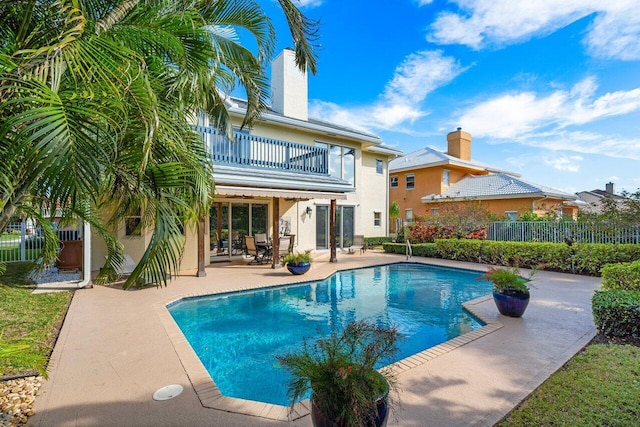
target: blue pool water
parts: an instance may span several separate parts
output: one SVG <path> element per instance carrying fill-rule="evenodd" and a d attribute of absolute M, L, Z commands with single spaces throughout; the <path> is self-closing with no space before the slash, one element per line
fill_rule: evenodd
<path fill-rule="evenodd" d="M 312 339 L 342 328 L 351 321 L 364 319 L 383 325 L 395 325 L 403 337 L 398 355 L 391 363 L 422 351 L 482 326 L 481 322 L 463 309 L 461 303 L 491 293 L 491 283 L 479 279 L 480 273 L 463 270 L 410 263 L 400 263 L 338 272 L 327 280 L 239 293 L 184 299 L 170 305 L 169 311 L 222 393 L 228 396 L 288 406 L 287 387 L 288 373 L 277 364 L 275 357 L 299 349 L 304 338 Z"/>

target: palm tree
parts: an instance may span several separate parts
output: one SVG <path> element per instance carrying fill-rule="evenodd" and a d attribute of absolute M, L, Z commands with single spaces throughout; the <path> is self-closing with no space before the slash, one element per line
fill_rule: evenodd
<path fill-rule="evenodd" d="M 254 0 L 29 0 L 0 5 L 0 154 L 5 166 L 0 171 L 0 231 L 18 214 L 38 215 L 43 203 L 90 222 L 107 243 L 109 255 L 99 277 L 104 281 L 112 279 L 124 257 L 113 231 L 124 216 L 142 212 L 141 230 L 150 230 L 151 238 L 141 261 L 124 286 L 136 283 L 141 277 L 157 283 L 166 283 L 166 274 L 178 270 L 184 241 L 182 230 L 207 213 L 214 186 L 209 158 L 201 140 L 189 126 L 201 111 L 209 115 L 218 128 L 230 134 L 231 128 L 223 98 L 239 83 L 247 90 L 248 108 L 243 125 L 250 125 L 266 107 L 268 88 L 264 70 L 273 53 L 275 33 L 271 23 Z M 315 73 L 316 63 L 312 43 L 316 27 L 288 0 L 278 0 L 290 25 L 298 65 Z M 40 222 L 49 239 L 43 254 L 45 263 L 54 259 L 57 240 L 47 221 Z M 256 54 L 239 43 L 239 28 L 255 38 Z M 105 220 L 98 214 L 107 208 L 114 214 Z"/>

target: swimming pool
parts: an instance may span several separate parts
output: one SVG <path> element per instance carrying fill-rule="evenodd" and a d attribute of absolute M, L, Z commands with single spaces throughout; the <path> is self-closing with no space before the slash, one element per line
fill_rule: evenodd
<path fill-rule="evenodd" d="M 169 312 L 223 394 L 227 396 L 287 406 L 286 386 L 288 374 L 276 364 L 275 355 L 287 353 L 301 346 L 303 338 L 311 338 L 340 329 L 350 321 L 365 319 L 385 325 L 394 324 L 405 338 L 395 360 L 402 359 L 482 326 L 481 322 L 462 308 L 463 302 L 491 293 L 491 284 L 477 279 L 481 273 L 464 270 L 410 263 L 399 263 L 337 272 L 326 280 L 230 294 L 182 299 L 168 306 Z"/>

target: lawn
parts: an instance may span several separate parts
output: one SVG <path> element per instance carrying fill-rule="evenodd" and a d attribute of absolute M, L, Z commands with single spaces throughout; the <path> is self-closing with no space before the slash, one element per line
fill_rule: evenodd
<path fill-rule="evenodd" d="M 58 330 L 65 315 L 72 296 L 72 292 L 62 292 L 42 294 L 34 294 L 30 293 L 36 286 L 27 278 L 29 263 L 9 263 L 5 274 L 0 277 L 0 356 L 0 377 L 30 373 L 37 369 L 42 369 L 46 364 L 54 345 Z M 18 347 L 22 350 L 14 352 L 9 352 L 10 348 L 14 349 Z"/>
<path fill-rule="evenodd" d="M 499 427 L 526 426 L 638 426 L 640 418 L 640 346 L 632 344 L 604 343 L 592 343 L 575 356 L 536 390 L 517 408 L 498 425 Z"/>

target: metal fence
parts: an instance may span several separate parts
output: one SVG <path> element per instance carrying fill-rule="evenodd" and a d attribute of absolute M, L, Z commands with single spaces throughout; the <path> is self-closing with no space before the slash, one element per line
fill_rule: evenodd
<path fill-rule="evenodd" d="M 494 222 L 487 227 L 487 239 L 499 241 L 538 242 L 551 242 L 555 243 L 564 242 L 597 243 L 640 244 L 640 224 L 622 225 L 613 225 L 576 222 L 540 222 L 507 221 L 503 222 Z"/>
<path fill-rule="evenodd" d="M 29 222 L 11 223 L 0 236 L 0 262 L 34 261 L 38 259 L 44 242 L 44 238 L 37 227 L 31 226 Z M 82 240 L 82 231 L 73 229 L 57 230 L 58 236 L 60 241 L 75 241 Z"/>

